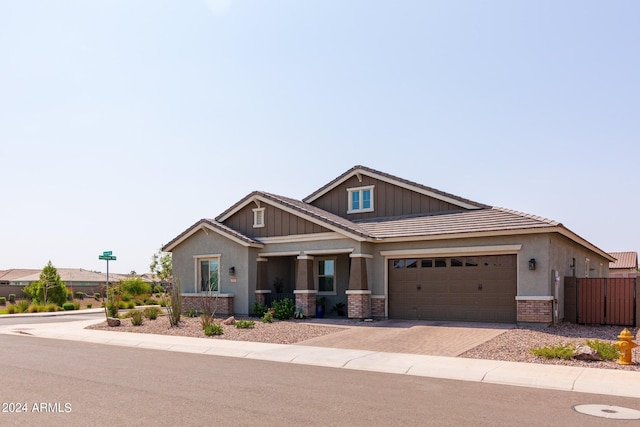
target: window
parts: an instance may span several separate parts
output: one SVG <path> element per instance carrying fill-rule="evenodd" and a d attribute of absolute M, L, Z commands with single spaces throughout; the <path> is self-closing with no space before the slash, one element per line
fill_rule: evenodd
<path fill-rule="evenodd" d="M 264 225 L 265 208 L 255 208 L 257 209 L 253 209 L 254 221 L 253 227 L 255 228 L 259 228 L 264 227 L 265 223 Z"/>
<path fill-rule="evenodd" d="M 318 293 L 335 293 L 335 259 L 320 259 L 318 262 Z"/>
<path fill-rule="evenodd" d="M 199 259 L 199 272 L 200 292 L 219 292 L 219 259 Z"/>
<path fill-rule="evenodd" d="M 370 212 L 374 210 L 374 206 L 373 193 L 374 186 L 366 186 L 368 187 L 363 187 L 348 189 L 348 213 Z"/>

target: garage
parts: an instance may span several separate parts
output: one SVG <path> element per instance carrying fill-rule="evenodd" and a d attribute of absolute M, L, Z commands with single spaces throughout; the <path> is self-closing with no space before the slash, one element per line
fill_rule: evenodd
<path fill-rule="evenodd" d="M 489 256 L 470 256 L 438 258 L 414 258 L 394 259 L 388 260 L 389 318 L 405 319 L 516 323 L 517 313 L 515 297 L 517 293 L 517 272 L 516 255 L 491 255 Z"/>

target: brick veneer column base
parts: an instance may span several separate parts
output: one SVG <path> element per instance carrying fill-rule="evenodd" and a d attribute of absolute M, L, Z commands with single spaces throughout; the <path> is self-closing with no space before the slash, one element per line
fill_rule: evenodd
<path fill-rule="evenodd" d="M 385 297 L 382 295 L 371 295 L 371 316 L 374 318 L 385 318 Z"/>
<path fill-rule="evenodd" d="M 517 319 L 518 323 L 540 323 L 549 324 L 553 322 L 553 300 L 539 299 L 541 300 L 517 300 Z"/>
<path fill-rule="evenodd" d="M 348 300 L 348 318 L 359 319 L 363 319 L 371 317 L 371 298 L 370 291 L 346 291 Z"/>
<path fill-rule="evenodd" d="M 182 295 L 182 311 L 187 312 L 191 310 L 195 310 L 201 314 L 205 308 L 205 304 L 209 304 L 211 311 L 215 310 L 216 316 L 220 315 L 229 316 L 234 314 L 234 299 L 233 295 L 226 294 L 222 296 L 218 296 Z"/>
<path fill-rule="evenodd" d="M 255 294 L 255 301 L 260 304 L 267 305 L 267 299 L 269 298 L 266 296 L 272 292 L 269 290 L 267 291 L 256 291 Z"/>
<path fill-rule="evenodd" d="M 315 317 L 316 313 L 316 292 L 312 291 L 298 291 L 294 290 L 295 298 L 295 302 L 296 310 L 301 310 L 304 316 L 309 317 Z"/>

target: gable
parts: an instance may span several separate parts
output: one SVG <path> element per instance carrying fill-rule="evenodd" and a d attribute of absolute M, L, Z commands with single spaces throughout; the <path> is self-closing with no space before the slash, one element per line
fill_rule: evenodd
<path fill-rule="evenodd" d="M 264 227 L 254 227 L 254 209 L 258 207 L 258 204 L 254 202 L 249 203 L 241 207 L 231 215 L 223 220 L 223 224 L 233 229 L 246 236 L 253 238 L 259 238 L 322 233 L 332 231 L 327 228 L 293 214 L 271 204 L 260 201 L 259 207 L 264 208 Z"/>
<path fill-rule="evenodd" d="M 453 200 L 449 200 L 445 197 L 436 197 L 425 191 L 420 192 L 418 188 L 413 188 L 409 185 L 400 185 L 403 183 L 364 173 L 354 173 L 315 198 L 310 203 L 319 208 L 350 220 L 366 220 L 376 218 L 404 216 L 460 211 L 469 209 L 468 205 L 459 202 L 455 205 Z M 360 213 L 349 213 L 349 194 L 348 190 L 361 187 L 372 187 L 374 210 L 370 212 Z"/>

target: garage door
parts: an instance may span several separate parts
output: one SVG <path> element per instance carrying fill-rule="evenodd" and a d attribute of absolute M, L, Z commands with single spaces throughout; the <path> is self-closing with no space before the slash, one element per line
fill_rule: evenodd
<path fill-rule="evenodd" d="M 516 308 L 517 278 L 516 255 L 493 256 L 403 259 L 389 260 L 389 318 L 404 319 L 498 322 L 516 322 L 517 313 Z"/>

